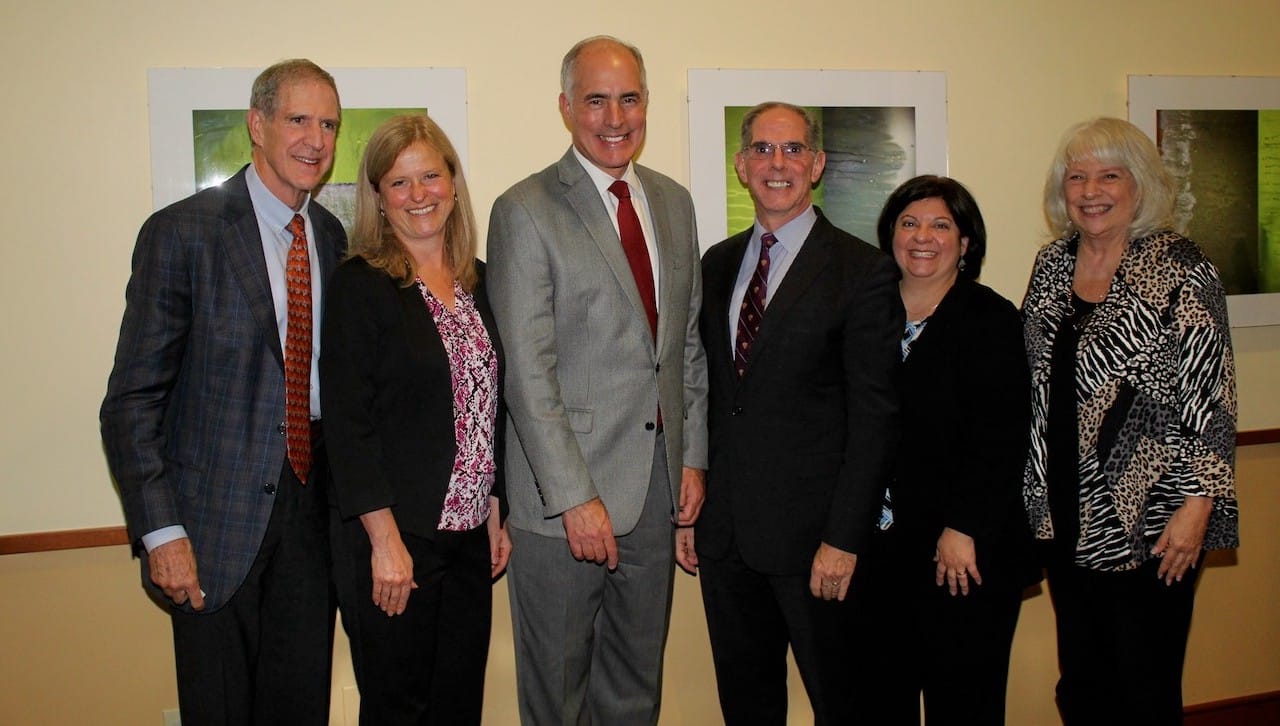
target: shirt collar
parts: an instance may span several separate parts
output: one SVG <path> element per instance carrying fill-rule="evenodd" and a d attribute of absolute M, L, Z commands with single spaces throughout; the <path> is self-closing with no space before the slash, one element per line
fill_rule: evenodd
<path fill-rule="evenodd" d="M 255 166 L 251 163 L 246 171 L 246 183 L 256 216 L 270 228 L 278 232 L 286 228 L 292 221 L 294 214 L 301 214 L 309 225 L 308 209 L 311 196 L 309 192 L 300 210 L 296 212 L 268 190 L 256 170 Z"/>
<path fill-rule="evenodd" d="M 572 147 L 574 155 L 602 196 L 608 194 L 609 187 L 616 179 L 593 164 L 576 147 Z M 625 172 L 620 178 L 628 183 L 633 195 L 643 197 L 643 190 L 635 173 L 635 166 L 633 161 L 628 163 Z"/>
<path fill-rule="evenodd" d="M 817 220 L 817 214 L 814 207 L 811 203 L 807 208 L 794 218 L 772 232 L 777 241 L 775 246 L 780 244 L 785 250 L 793 253 L 799 249 L 807 238 Z M 758 251 L 761 238 L 766 232 L 757 219 L 752 232 L 751 246 Z"/>

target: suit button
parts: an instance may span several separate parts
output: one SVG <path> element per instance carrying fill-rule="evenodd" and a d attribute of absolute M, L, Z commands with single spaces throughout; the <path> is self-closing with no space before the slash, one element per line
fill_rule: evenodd
<path fill-rule="evenodd" d="M 282 422 L 278 424 L 277 430 L 279 434 L 283 435 L 287 435 L 287 426 L 285 422 Z"/>
<path fill-rule="evenodd" d="M 655 373 L 660 372 L 661 367 L 660 363 L 655 365 Z"/>
<path fill-rule="evenodd" d="M 273 495 L 276 493 L 277 485 L 275 482 L 268 482 L 264 484 L 263 489 L 265 493 L 269 495 Z"/>
<path fill-rule="evenodd" d="M 741 407 L 733 407 L 730 413 L 731 416 L 736 416 L 740 415 L 744 412 Z"/>
<path fill-rule="evenodd" d="M 645 425 L 645 430 L 649 431 L 653 431 L 655 428 L 655 423 L 653 422 L 646 422 Z"/>

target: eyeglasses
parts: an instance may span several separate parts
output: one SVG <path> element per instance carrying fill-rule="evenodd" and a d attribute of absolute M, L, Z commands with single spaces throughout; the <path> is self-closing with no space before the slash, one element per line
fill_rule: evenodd
<path fill-rule="evenodd" d="M 781 149 L 785 158 L 796 159 L 812 150 L 807 145 L 797 142 L 789 142 L 778 144 L 767 142 L 757 142 L 746 146 L 743 150 L 744 155 L 751 159 L 760 160 L 773 158 L 776 149 Z"/>

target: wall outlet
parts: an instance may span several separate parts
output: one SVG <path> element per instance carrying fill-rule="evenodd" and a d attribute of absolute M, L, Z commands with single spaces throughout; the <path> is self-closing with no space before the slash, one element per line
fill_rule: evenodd
<path fill-rule="evenodd" d="M 163 726 L 181 726 L 181 718 L 179 709 L 169 709 L 162 711 Z"/>

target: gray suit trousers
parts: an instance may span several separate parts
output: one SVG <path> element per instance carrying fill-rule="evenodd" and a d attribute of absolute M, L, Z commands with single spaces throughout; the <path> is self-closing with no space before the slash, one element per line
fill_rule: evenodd
<path fill-rule="evenodd" d="M 674 571 L 674 538 L 664 435 L 656 435 L 652 471 L 642 514 L 633 532 L 617 538 L 620 565 L 611 573 L 604 565 L 574 560 L 565 538 L 547 537 L 511 526 L 513 549 L 508 575 L 516 654 L 517 680 L 521 722 L 527 726 L 590 725 L 602 726 L 656 724 L 659 716 L 663 656 L 671 608 Z"/>

